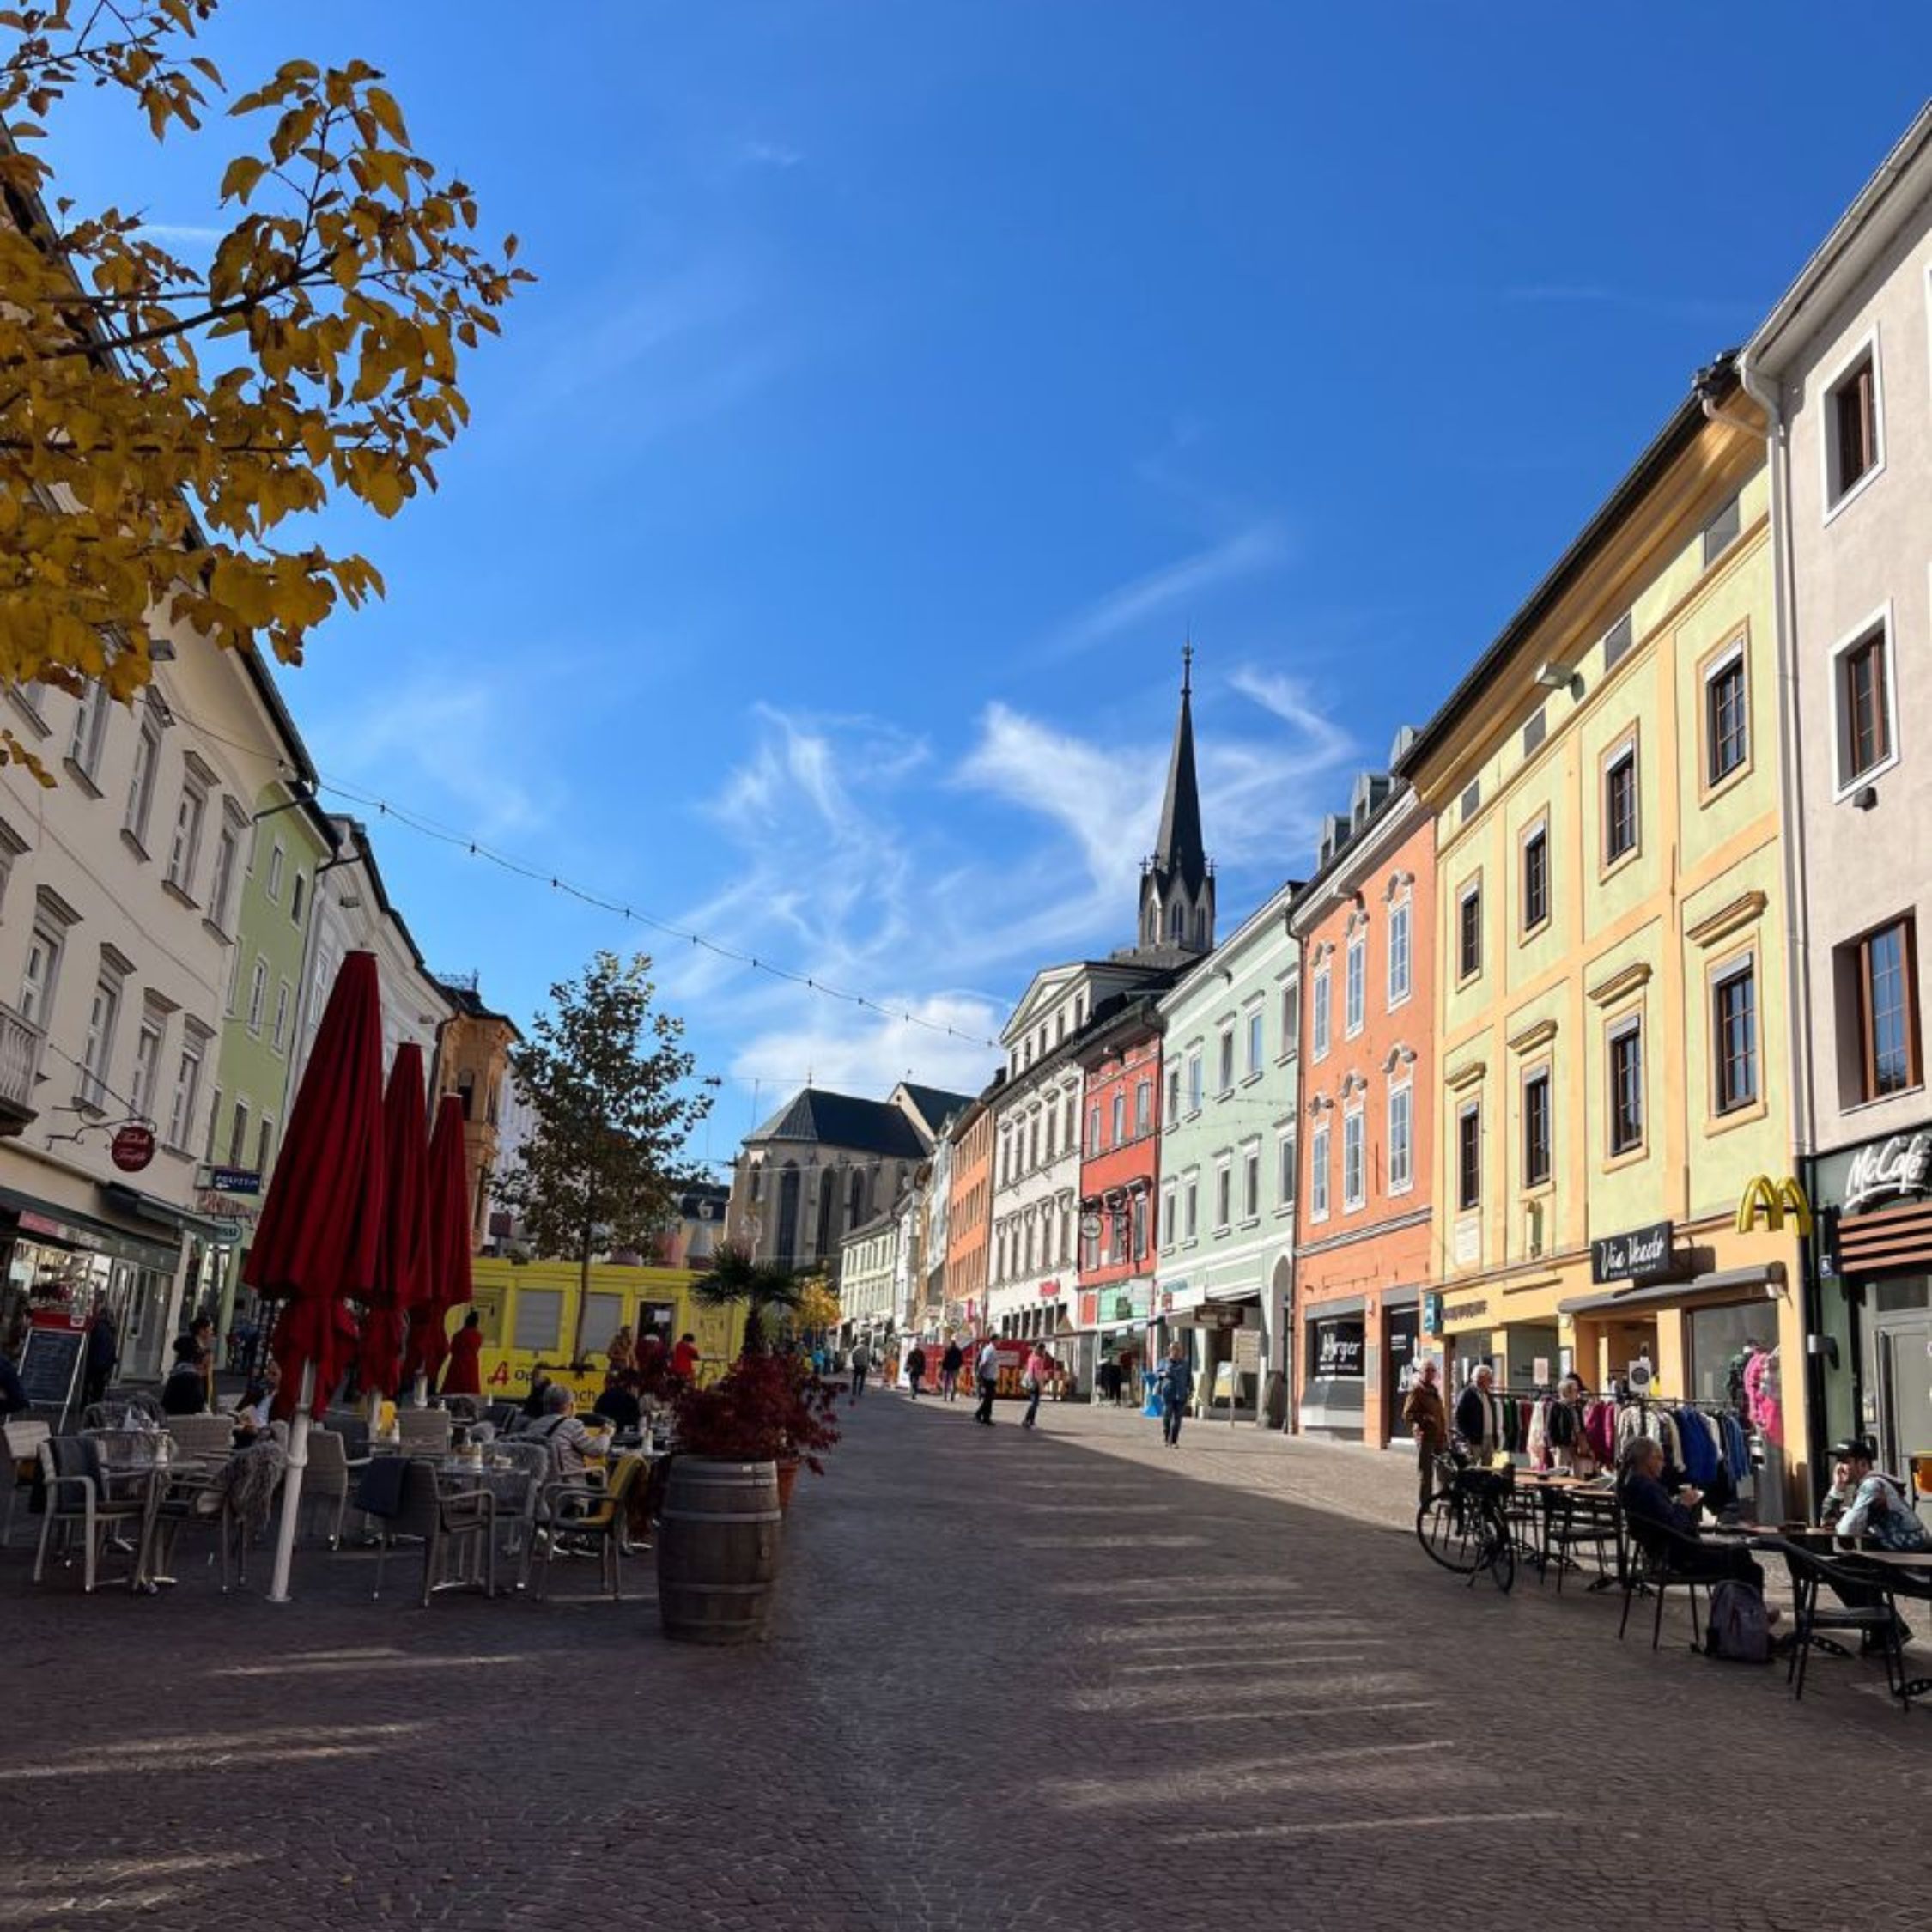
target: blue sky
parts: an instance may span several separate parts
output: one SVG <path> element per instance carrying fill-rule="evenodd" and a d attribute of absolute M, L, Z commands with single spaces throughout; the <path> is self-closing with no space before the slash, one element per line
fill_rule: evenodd
<path fill-rule="evenodd" d="M 1932 13 L 1901 6 L 1625 7 L 1169 5 L 1008 0 L 603 5 L 544 17 L 497 0 L 227 7 L 206 42 L 239 92 L 283 58 L 363 56 L 388 72 L 420 149 L 465 173 L 538 276 L 471 374 L 476 428 L 443 465 L 444 489 L 391 524 L 336 515 L 328 537 L 365 548 L 389 579 L 387 603 L 331 624 L 284 685 L 323 770 L 672 920 L 982 1036 L 1036 967 L 1129 941 L 1138 858 L 1151 839 L 1185 627 L 1195 637 L 1206 817 L 1226 927 L 1308 860 L 1315 821 L 1481 649 L 1716 350 L 1742 340 L 1910 118 L 1932 76 Z M 974 1086 L 992 1056 L 649 938 L 402 829 L 376 829 L 384 873 L 434 964 L 481 970 L 485 994 L 521 1016 L 598 945 L 649 947 L 706 1071 L 730 1077 L 705 1148 L 714 1157 L 802 1077 L 880 1092 L 898 1075 Z M 156 152 L 129 118 L 87 103 L 53 121 L 63 191 L 188 230 L 211 224 L 229 131 Z M 1849 47 L 1871 50 L 1851 94 L 1818 88 Z"/>

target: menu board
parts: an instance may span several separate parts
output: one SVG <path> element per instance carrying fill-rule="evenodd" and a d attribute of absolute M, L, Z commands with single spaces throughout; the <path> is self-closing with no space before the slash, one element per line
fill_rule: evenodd
<path fill-rule="evenodd" d="M 65 1411 L 71 1399 L 88 1340 L 85 1330 L 35 1327 L 28 1328 L 17 1368 L 28 1399 L 34 1407 Z"/>

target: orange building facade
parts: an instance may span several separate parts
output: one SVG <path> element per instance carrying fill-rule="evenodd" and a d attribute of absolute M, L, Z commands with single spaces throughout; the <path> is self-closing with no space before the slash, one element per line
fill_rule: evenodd
<path fill-rule="evenodd" d="M 987 1091 L 975 1099 L 956 1128 L 948 1212 L 945 1274 L 945 1326 L 950 1330 L 963 1327 L 979 1328 L 985 1324 L 991 1220 L 994 1120 Z"/>
<path fill-rule="evenodd" d="M 1401 1400 L 1421 1348 L 1421 1297 L 1438 1278 L 1432 1205 L 1434 1092 L 1434 823 L 1408 790 L 1376 774 L 1359 781 L 1350 815 L 1330 819 L 1320 870 L 1297 898 L 1291 927 L 1302 943 L 1300 1141 L 1302 1167 L 1296 1259 L 1295 1385 L 1297 1426 L 1302 1431 L 1382 1445 L 1399 1431 Z"/>

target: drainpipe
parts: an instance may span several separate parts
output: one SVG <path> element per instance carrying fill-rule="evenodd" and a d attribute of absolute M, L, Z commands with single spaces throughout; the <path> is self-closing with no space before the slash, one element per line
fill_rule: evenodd
<path fill-rule="evenodd" d="M 1747 349 L 1735 364 L 1741 389 L 1765 414 L 1762 428 L 1726 413 L 1707 395 L 1702 398 L 1707 418 L 1765 436 L 1771 502 L 1780 785 L 1780 830 L 1784 875 L 1789 1042 L 1794 1158 L 1802 1170 L 1816 1147 L 1816 1069 L 1809 1030 L 1812 1000 L 1807 877 L 1803 841 L 1804 787 L 1799 743 L 1803 726 L 1792 559 L 1789 430 L 1778 387 L 1753 366 Z M 1804 1365 L 1807 1400 L 1806 1471 L 1815 1495 L 1815 1472 L 1822 1468 L 1826 1401 L 1824 1359 L 1807 1352 Z M 1823 1242 L 1807 1239 L 1801 1243 L 1799 1270 L 1801 1325 L 1807 1335 L 1820 1328 L 1817 1268 Z"/>

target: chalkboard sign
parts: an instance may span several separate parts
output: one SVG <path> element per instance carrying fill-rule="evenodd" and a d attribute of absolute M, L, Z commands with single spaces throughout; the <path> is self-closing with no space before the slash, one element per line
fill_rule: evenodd
<path fill-rule="evenodd" d="M 64 1413 L 71 1400 L 85 1351 L 87 1334 L 84 1330 L 34 1327 L 28 1329 L 18 1365 L 20 1376 L 28 1399 L 34 1407 Z"/>

